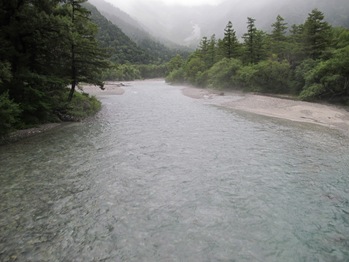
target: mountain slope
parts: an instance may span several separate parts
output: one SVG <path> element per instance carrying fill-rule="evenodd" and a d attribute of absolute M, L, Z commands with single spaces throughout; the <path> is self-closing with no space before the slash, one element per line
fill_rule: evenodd
<path fill-rule="evenodd" d="M 91 13 L 91 19 L 96 23 L 99 28 L 98 32 L 97 37 L 103 47 L 109 49 L 110 57 L 111 61 L 118 63 L 122 63 L 147 64 L 152 62 L 157 59 L 151 56 L 151 55 L 141 48 L 127 36 L 116 26 L 101 15 L 97 8 L 90 4 L 86 2 L 85 6 Z"/>
<path fill-rule="evenodd" d="M 179 44 L 183 44 L 196 46 L 203 36 L 208 36 L 215 34 L 221 38 L 228 21 L 232 21 L 235 30 L 240 38 L 246 31 L 247 16 L 256 19 L 256 26 L 260 29 L 267 31 L 271 30 L 271 24 L 275 22 L 276 16 L 279 14 L 284 17 L 290 26 L 293 24 L 302 24 L 312 9 L 317 8 L 324 13 L 327 21 L 333 25 L 349 27 L 349 0 L 334 0 L 330 1 L 326 0 L 295 0 L 291 1 L 287 0 L 265 0 L 261 1 L 249 0 L 227 0 L 216 6 L 206 6 L 192 7 L 160 4 L 152 5 L 145 1 L 131 1 L 130 15 L 137 18 L 142 24 L 151 33 L 158 37 L 166 38 Z"/>
<path fill-rule="evenodd" d="M 129 15 L 118 8 L 109 3 L 102 0 L 89 0 L 89 2 L 97 8 L 100 13 L 110 21 L 117 26 L 129 37 L 136 42 L 145 38 L 149 38 L 150 34 L 144 30 L 139 22 L 138 22 Z"/>
<path fill-rule="evenodd" d="M 123 33 L 129 37 L 133 41 L 143 50 L 150 56 L 153 63 L 160 63 L 165 62 L 169 60 L 177 54 L 185 56 L 190 52 L 182 46 L 177 45 L 173 43 L 167 42 L 167 46 L 159 41 L 155 40 L 148 32 L 146 32 L 138 22 L 130 16 L 124 12 L 110 4 L 102 0 L 89 0 L 99 12 L 102 15 L 114 25 L 121 29 Z"/>

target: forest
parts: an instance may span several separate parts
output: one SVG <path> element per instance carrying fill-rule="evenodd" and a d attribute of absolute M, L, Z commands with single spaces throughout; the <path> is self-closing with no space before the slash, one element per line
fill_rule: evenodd
<path fill-rule="evenodd" d="M 245 91 L 275 94 L 288 94 L 300 99 L 309 101 L 320 100 L 343 103 L 349 105 L 349 29 L 342 27 L 334 27 L 325 21 L 325 16 L 320 10 L 314 9 L 308 15 L 307 20 L 302 24 L 289 26 L 283 17 L 278 15 L 271 27 L 270 34 L 255 27 L 256 20 L 250 17 L 247 18 L 247 32 L 243 35 L 242 39 L 238 39 L 232 23 L 228 22 L 224 31 L 224 39 L 216 39 L 215 35 L 209 37 L 203 37 L 198 48 L 187 59 L 177 56 L 171 60 L 172 70 L 166 79 L 170 83 L 187 83 L 202 87 L 237 89 Z"/>
<path fill-rule="evenodd" d="M 0 120 L 0 136 L 4 136 L 13 130 L 29 128 L 43 123 L 65 121 L 77 121 L 98 111 L 102 104 L 96 99 L 80 91 L 81 85 L 87 83 L 92 84 L 102 89 L 105 80 L 131 80 L 136 78 L 165 76 L 166 72 L 163 63 L 174 55 L 160 45 L 157 53 L 151 53 L 141 48 L 124 34 L 121 30 L 106 19 L 91 5 L 85 0 L 0 0 Z M 155 50 L 154 43 L 148 43 L 148 49 Z"/>
<path fill-rule="evenodd" d="M 76 120 L 89 114 L 98 111 L 100 104 L 96 99 L 75 91 L 80 83 L 90 83 L 103 88 L 102 73 L 109 65 L 106 52 L 100 47 L 96 37 L 98 28 L 90 19 L 90 14 L 82 5 L 86 0 L 15 0 L 11 1 L 0 0 L 0 21 L 1 25 L 0 36 L 1 45 L 0 52 L 0 135 L 3 135 L 14 129 L 20 129 L 30 127 L 42 123 L 66 120 Z"/>

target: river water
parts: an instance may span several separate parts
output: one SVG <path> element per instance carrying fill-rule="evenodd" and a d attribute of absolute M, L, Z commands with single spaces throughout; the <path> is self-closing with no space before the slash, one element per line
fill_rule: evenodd
<path fill-rule="evenodd" d="M 0 147 L 0 261 L 349 261 L 349 139 L 336 131 L 321 127 L 247 114 L 214 106 L 204 100 L 196 100 L 183 96 L 178 87 L 171 87 L 160 81 L 133 82 L 122 96 L 102 96 L 103 108 L 94 118 L 80 123 L 68 124 L 42 134 Z"/>

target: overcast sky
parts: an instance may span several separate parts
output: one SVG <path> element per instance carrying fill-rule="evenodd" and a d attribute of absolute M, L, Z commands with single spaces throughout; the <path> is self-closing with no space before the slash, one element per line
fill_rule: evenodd
<path fill-rule="evenodd" d="M 127 10 L 132 7 L 135 3 L 140 2 L 157 3 L 164 3 L 170 5 L 178 5 L 195 6 L 208 4 L 211 5 L 215 5 L 220 3 L 224 1 L 222 0 L 106 0 L 106 1 L 111 3 L 116 6 L 122 8 L 123 10 Z"/>

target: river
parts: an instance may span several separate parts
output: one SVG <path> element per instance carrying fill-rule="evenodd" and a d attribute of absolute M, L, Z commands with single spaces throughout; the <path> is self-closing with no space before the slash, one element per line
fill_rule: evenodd
<path fill-rule="evenodd" d="M 99 97 L 103 103 L 102 110 L 93 118 L 82 122 L 69 124 L 0 148 L 0 261 L 298 261 L 349 261 L 349 139 L 338 132 L 324 127 L 268 118 L 218 107 L 203 100 L 196 100 L 182 95 L 180 89 L 155 80 L 134 82 L 125 88 L 125 94 L 121 96 L 111 95 Z"/>

